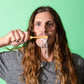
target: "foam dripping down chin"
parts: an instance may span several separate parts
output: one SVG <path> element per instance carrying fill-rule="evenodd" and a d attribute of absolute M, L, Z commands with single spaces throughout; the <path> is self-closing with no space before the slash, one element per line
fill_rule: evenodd
<path fill-rule="evenodd" d="M 41 41 L 41 46 L 40 46 L 42 50 L 43 47 L 46 48 L 46 57 L 48 57 L 48 47 L 47 40 L 49 39 L 46 39 L 40 38 L 42 42 Z"/>

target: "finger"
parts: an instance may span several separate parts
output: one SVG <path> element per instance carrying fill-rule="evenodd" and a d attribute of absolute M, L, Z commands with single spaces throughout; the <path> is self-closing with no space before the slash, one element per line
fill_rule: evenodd
<path fill-rule="evenodd" d="M 15 42 L 17 41 L 10 43 L 10 45 L 15 46 L 17 46 L 23 43 L 24 42 Z"/>
<path fill-rule="evenodd" d="M 29 32 L 27 31 L 25 32 L 23 33 L 25 33 L 25 37 L 24 42 L 27 42 L 29 38 Z"/>
<path fill-rule="evenodd" d="M 18 30 L 14 30 L 15 37 L 17 42 L 19 42 L 21 38 L 19 33 Z"/>
<path fill-rule="evenodd" d="M 19 42 L 24 42 L 25 34 L 24 32 L 19 29 L 17 30 L 19 34 L 21 39 L 20 40 Z"/>
<path fill-rule="evenodd" d="M 17 41 L 16 40 L 15 36 L 14 31 L 10 31 L 9 34 L 8 34 L 11 40 L 11 42 Z"/>

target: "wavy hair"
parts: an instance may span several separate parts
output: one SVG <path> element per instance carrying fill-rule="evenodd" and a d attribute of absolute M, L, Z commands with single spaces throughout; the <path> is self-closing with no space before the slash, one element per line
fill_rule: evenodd
<path fill-rule="evenodd" d="M 68 82 L 68 81 L 72 84 L 77 84 L 77 75 L 76 71 L 72 57 L 72 53 L 70 51 L 70 49 L 69 49 L 67 40 L 65 31 L 60 18 L 56 11 L 50 7 L 49 6 L 45 7 L 43 6 L 38 8 L 32 13 L 29 23 L 29 26 L 27 30 L 28 31 L 30 32 L 30 35 L 34 36 L 33 28 L 34 26 L 34 21 L 36 14 L 43 12 L 48 12 L 53 16 L 56 27 L 56 37 L 55 37 L 56 39 L 54 43 L 54 58 L 56 70 L 57 79 L 56 80 L 56 84 L 58 79 L 60 79 L 61 83 L 59 84 L 67 84 Z M 27 42 L 26 42 L 21 49 L 21 50 L 23 54 L 22 64 L 24 71 L 20 76 L 20 79 L 26 82 L 26 84 L 39 84 L 39 82 L 38 78 L 40 73 L 41 63 L 41 49 L 35 44 L 35 40 L 31 40 Z M 57 70 L 61 71 L 60 72 L 60 74 L 57 73 Z"/>

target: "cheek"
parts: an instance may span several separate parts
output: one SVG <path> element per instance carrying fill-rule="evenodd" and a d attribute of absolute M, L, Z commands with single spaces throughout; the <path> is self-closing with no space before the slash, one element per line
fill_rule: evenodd
<path fill-rule="evenodd" d="M 57 30 L 53 29 L 49 32 L 48 31 L 49 36 L 49 40 L 48 40 L 51 45 L 55 40 L 56 36 L 56 31 Z"/>
<path fill-rule="evenodd" d="M 55 34 L 55 28 L 51 28 L 53 29 L 48 29 L 48 34 L 52 35 Z"/>
<path fill-rule="evenodd" d="M 39 28 L 34 28 L 34 32 L 37 37 L 40 33 L 40 32 Z"/>

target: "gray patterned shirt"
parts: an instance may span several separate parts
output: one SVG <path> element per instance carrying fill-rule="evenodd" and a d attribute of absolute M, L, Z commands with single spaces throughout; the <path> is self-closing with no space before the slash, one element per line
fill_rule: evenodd
<path fill-rule="evenodd" d="M 4 80 L 5 80 L 7 84 L 25 84 L 25 82 L 21 82 L 19 79 L 20 74 L 23 72 L 23 69 L 21 65 L 22 58 L 23 56 L 21 52 L 17 50 L 18 51 L 14 51 L 4 52 L 0 53 L 0 77 Z M 57 77 L 56 78 L 55 67 L 55 62 L 54 61 L 52 62 L 45 62 L 41 61 L 41 72 L 39 78 L 39 80 L 40 84 L 55 84 L 56 79 Z M 83 83 L 84 83 L 84 76 L 83 78 L 84 74 L 84 59 L 82 59 L 79 55 L 79 57 L 74 54 L 73 57 L 73 59 L 76 59 L 74 61 L 78 70 L 78 76 Z M 58 80 L 57 84 L 60 84 L 60 80 Z M 77 57 L 79 58 L 78 60 Z M 59 75 L 59 70 L 58 73 Z"/>

